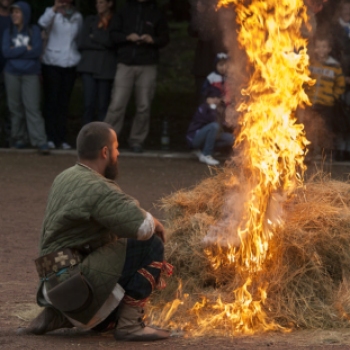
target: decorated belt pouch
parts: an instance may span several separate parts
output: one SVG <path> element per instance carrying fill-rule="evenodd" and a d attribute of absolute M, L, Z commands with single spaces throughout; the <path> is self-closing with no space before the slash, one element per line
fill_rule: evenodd
<path fill-rule="evenodd" d="M 91 303 L 93 295 L 91 286 L 81 272 L 79 266 L 66 269 L 70 276 L 60 283 L 56 275 L 50 276 L 45 282 L 48 291 L 47 294 L 50 301 L 54 307 L 63 312 L 77 312 L 84 309 Z"/>

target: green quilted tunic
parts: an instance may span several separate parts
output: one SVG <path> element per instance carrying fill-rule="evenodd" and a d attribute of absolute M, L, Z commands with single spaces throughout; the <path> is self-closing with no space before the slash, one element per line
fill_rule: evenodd
<path fill-rule="evenodd" d="M 123 192 L 115 182 L 107 179 L 96 172 L 84 166 L 77 164 L 58 175 L 54 181 L 49 196 L 43 224 L 40 242 L 40 256 L 65 248 L 75 248 L 80 249 L 88 244 L 92 251 L 80 264 L 80 268 L 94 289 L 94 299 L 88 308 L 77 313 L 67 313 L 68 316 L 84 324 L 88 323 L 103 304 L 114 288 L 120 276 L 124 264 L 126 248 L 126 238 L 137 238 L 137 233 L 146 216 L 146 212 L 140 207 L 137 201 Z M 38 289 L 37 300 L 39 305 L 45 306 L 46 302 L 42 295 L 42 281 Z M 70 274 L 64 273 L 59 276 L 60 281 L 65 280 Z"/>

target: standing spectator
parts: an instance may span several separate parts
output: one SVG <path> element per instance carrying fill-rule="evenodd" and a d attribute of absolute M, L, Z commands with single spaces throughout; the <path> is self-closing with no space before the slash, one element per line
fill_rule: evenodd
<path fill-rule="evenodd" d="M 67 142 L 67 134 L 66 129 L 70 98 L 73 88 L 76 76 L 76 67 L 80 60 L 80 54 L 78 50 L 77 41 L 79 35 L 82 27 L 82 15 L 75 9 L 73 0 L 55 0 L 54 6 L 47 8 L 44 14 L 40 17 L 38 22 L 40 26 L 46 30 L 47 36 L 47 42 L 42 59 L 42 71 L 45 96 L 44 105 L 44 114 L 46 122 L 49 148 L 53 149 L 60 146 L 63 150 L 72 148 Z"/>
<path fill-rule="evenodd" d="M 11 115 L 11 132 L 16 148 L 24 148 L 26 143 L 26 129 L 28 129 L 30 141 L 32 145 L 38 147 L 39 151 L 43 153 L 48 153 L 48 148 L 47 144 L 44 121 L 40 111 L 40 83 L 39 79 L 40 69 L 40 57 L 42 49 L 42 42 L 40 30 L 37 26 L 30 26 L 31 10 L 27 3 L 20 1 L 11 6 L 11 16 L 12 22 L 9 28 L 6 29 L 3 36 L 2 48 L 3 54 L 7 61 L 4 69 L 8 103 Z"/>
<path fill-rule="evenodd" d="M 186 137 L 188 144 L 191 148 L 196 150 L 196 154 L 198 155 L 199 161 L 208 165 L 218 165 L 219 161 L 213 158 L 212 155 L 215 149 L 232 147 L 234 141 L 233 134 L 223 131 L 223 124 L 220 120 L 220 111 L 219 113 L 222 95 L 220 90 L 217 87 L 211 86 L 207 90 L 205 103 L 201 104 L 194 115 L 188 129 Z"/>
<path fill-rule="evenodd" d="M 83 84 L 84 96 L 84 108 L 83 123 L 84 125 L 95 120 L 95 115 L 96 99 L 98 102 L 98 120 L 102 121 L 105 119 L 110 100 L 113 81 L 116 71 L 117 60 L 116 52 L 116 48 L 110 38 L 110 29 L 113 16 L 113 8 L 114 2 L 107 0 L 96 0 L 97 15 L 86 18 L 84 24 L 79 47 L 82 57 L 77 69 L 81 74 Z"/>
<path fill-rule="evenodd" d="M 117 68 L 112 94 L 112 98 L 107 112 L 106 121 L 111 124 L 119 137 L 123 125 L 126 108 L 134 85 L 135 86 L 136 100 L 136 113 L 134 118 L 130 135 L 128 140 L 132 151 L 139 153 L 143 151 L 142 145 L 148 134 L 149 128 L 151 103 L 154 95 L 156 84 L 157 66 L 159 53 L 159 49 L 165 46 L 169 41 L 169 32 L 167 22 L 157 5 L 155 0 L 129 0 L 118 13 L 111 29 L 111 37 L 114 43 L 118 45 Z"/>
<path fill-rule="evenodd" d="M 10 131 L 10 127 L 11 123 L 9 113 L 6 104 L 6 91 L 4 81 L 4 76 L 3 71 L 5 64 L 5 58 L 3 57 L 2 50 L 0 50 L 0 107 L 6 106 L 1 112 L 0 121 L 0 138 L 3 146 L 10 146 L 10 137 L 11 139 Z M 11 22 L 10 15 L 10 7 L 12 3 L 12 0 L 0 0 L 0 47 L 2 47 L 2 40 L 4 31 L 9 27 Z"/>
<path fill-rule="evenodd" d="M 315 80 L 315 84 L 306 90 L 312 106 L 305 111 L 302 122 L 304 122 L 307 137 L 312 141 L 311 147 L 315 157 L 321 156 L 320 151 L 323 149 L 330 151 L 333 147 L 333 130 L 334 106 L 336 102 L 344 92 L 345 88 L 345 80 L 340 65 L 330 54 L 332 49 L 331 45 L 332 41 L 331 37 L 326 34 L 320 32 L 315 35 L 313 49 L 313 54 L 310 61 L 310 67 L 311 77 Z"/>

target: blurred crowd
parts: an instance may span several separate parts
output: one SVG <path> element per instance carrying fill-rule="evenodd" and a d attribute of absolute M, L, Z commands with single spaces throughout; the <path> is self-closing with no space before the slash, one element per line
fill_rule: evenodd
<path fill-rule="evenodd" d="M 310 4 L 310 11 L 314 13 L 314 26 L 309 38 L 310 70 L 311 76 L 315 81 L 314 85 L 304 87 L 312 105 L 298 112 L 297 116 L 300 122 L 304 123 L 307 138 L 311 141 L 309 156 L 313 159 L 331 158 L 338 161 L 350 161 L 350 155 L 350 0 L 339 1 L 335 3 L 318 0 L 307 0 Z"/>
<path fill-rule="evenodd" d="M 350 160 L 350 0 L 334 0 L 330 3 L 325 0 L 305 0 L 310 22 L 302 28 L 302 35 L 308 39 L 308 53 L 310 57 L 310 74 L 315 83 L 304 87 L 310 101 L 310 106 L 304 106 L 296 111 L 297 120 L 304 124 L 307 139 L 312 142 L 308 147 L 307 158 L 309 160 L 330 158 L 340 161 Z M 249 69 L 244 54 L 238 49 L 237 39 L 232 33 L 236 33 L 234 13 L 223 8 L 216 10 L 216 2 L 209 0 L 194 0 L 192 4 L 192 19 L 189 29 L 189 34 L 198 38 L 193 71 L 195 78 L 197 94 L 202 103 L 196 112 L 188 129 L 187 140 L 201 162 L 213 165 L 220 163 L 213 156 L 218 148 L 232 145 L 235 124 L 232 120 L 232 110 L 240 97 L 239 91 L 249 75 Z"/>
<path fill-rule="evenodd" d="M 6 99 L 8 111 L 1 119 L 0 129 L 6 134 L 6 146 L 18 148 L 36 147 L 44 155 L 57 148 L 70 149 L 67 137 L 67 122 L 70 100 L 77 75 L 81 76 L 84 106 L 81 121 L 82 126 L 95 120 L 108 122 L 119 136 L 123 127 L 127 106 L 134 90 L 136 109 L 128 139 L 129 148 L 134 152 L 142 152 L 149 131 L 151 105 L 155 92 L 160 49 L 169 43 L 169 30 L 166 18 L 157 5 L 156 0 L 129 0 L 115 12 L 115 0 L 96 0 L 96 14 L 84 18 L 75 6 L 74 0 L 53 0 L 53 4 L 45 10 L 36 24 L 32 24 L 30 6 L 24 1 L 0 0 L 0 78 L 0 99 Z M 227 113 L 234 107 L 247 70 L 245 58 L 238 48 L 236 37 L 226 33 L 236 33 L 234 12 L 216 8 L 216 0 L 191 0 L 191 18 L 188 28 L 188 34 L 196 39 L 196 45 L 192 73 L 194 77 L 198 106 L 189 125 L 186 135 L 187 143 L 202 163 L 215 166 L 220 162 L 214 158 L 216 152 L 230 153 L 234 140 L 234 123 L 228 123 Z M 350 0 L 305 0 L 309 14 L 311 26 L 303 29 L 303 34 L 309 39 L 310 73 L 315 82 L 314 86 L 304 86 L 312 104 L 297 111 L 297 119 L 304 124 L 307 136 L 311 143 L 308 156 L 319 158 L 329 155 L 340 161 L 350 159 Z M 44 98 L 41 104 L 41 90 Z"/>
<path fill-rule="evenodd" d="M 119 135 L 123 125 L 127 105 L 134 89 L 136 110 L 128 140 L 131 151 L 142 152 L 144 143 L 149 131 L 150 109 L 156 85 L 157 69 L 159 50 L 169 42 L 169 31 L 166 19 L 154 0 L 129 0 L 118 12 L 114 12 L 115 0 L 96 0 L 96 14 L 83 19 L 82 15 L 75 6 L 74 0 L 55 0 L 40 17 L 37 24 L 31 23 L 31 7 L 24 1 L 0 0 L 0 38 L 1 42 L 0 69 L 3 73 L 0 88 L 1 97 L 6 96 L 8 111 L 8 115 L 2 118 L 3 122 L 0 128 L 6 132 L 7 146 L 18 148 L 36 147 L 42 154 L 47 154 L 53 149 L 60 148 L 66 150 L 72 148 L 67 139 L 67 122 L 70 100 L 77 75 L 81 75 L 84 98 L 84 110 L 82 120 L 83 125 L 95 120 L 108 121 Z M 43 107 L 41 112 L 41 86 L 43 91 Z"/>

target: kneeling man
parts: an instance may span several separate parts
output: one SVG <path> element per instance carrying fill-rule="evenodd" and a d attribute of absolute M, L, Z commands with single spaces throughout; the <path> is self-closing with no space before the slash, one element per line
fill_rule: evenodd
<path fill-rule="evenodd" d="M 154 340 L 167 338 L 170 334 L 166 331 L 145 326 L 143 322 L 143 308 L 152 291 L 161 285 L 160 273 L 167 266 L 164 260 L 164 229 L 161 223 L 149 213 L 141 208 L 136 200 L 125 194 L 114 181 L 117 175 L 118 143 L 116 134 L 109 124 L 101 122 L 94 122 L 83 126 L 77 138 L 78 161 L 76 165 L 64 171 L 56 177 L 50 191 L 40 239 L 40 256 L 35 262 L 40 281 L 37 297 L 37 303 L 45 308 L 30 325 L 18 332 L 39 335 L 61 328 L 76 327 L 100 331 L 113 330 L 115 338 L 119 340 Z"/>

